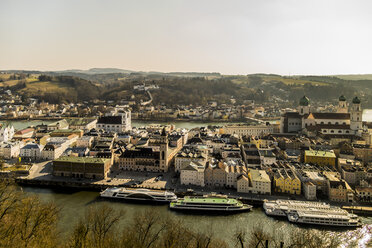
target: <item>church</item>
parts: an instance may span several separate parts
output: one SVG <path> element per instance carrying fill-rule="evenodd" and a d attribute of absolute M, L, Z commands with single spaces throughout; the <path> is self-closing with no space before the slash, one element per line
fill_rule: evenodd
<path fill-rule="evenodd" d="M 300 100 L 299 105 L 296 112 L 285 112 L 281 117 L 280 128 L 280 133 L 320 133 L 326 135 L 339 135 L 348 136 L 352 135 L 361 136 L 363 130 L 362 113 L 361 102 L 358 97 L 354 97 L 351 104 L 350 109 L 345 97 L 343 95 L 339 97 L 339 101 L 337 109 L 337 112 L 326 113 L 316 112 L 311 112 L 309 98 L 303 96 Z"/>

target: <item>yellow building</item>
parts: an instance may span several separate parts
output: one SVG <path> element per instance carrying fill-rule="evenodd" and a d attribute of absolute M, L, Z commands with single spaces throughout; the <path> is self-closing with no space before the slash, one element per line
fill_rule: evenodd
<path fill-rule="evenodd" d="M 324 166 L 328 165 L 334 167 L 335 169 L 336 163 L 336 156 L 334 152 L 332 151 L 323 151 L 311 150 L 307 150 L 306 152 L 305 150 L 304 161 L 306 163 L 310 163 L 319 165 Z"/>
<path fill-rule="evenodd" d="M 299 195 L 301 194 L 301 182 L 297 176 L 290 170 L 280 170 L 282 171 L 277 171 L 274 175 L 274 190 L 275 192 L 292 194 Z"/>

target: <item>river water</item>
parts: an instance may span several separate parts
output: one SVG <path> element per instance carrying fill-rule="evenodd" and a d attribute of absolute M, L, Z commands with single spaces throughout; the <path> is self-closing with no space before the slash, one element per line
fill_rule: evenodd
<path fill-rule="evenodd" d="M 291 224 L 284 219 L 278 219 L 267 217 L 261 208 L 255 208 L 250 212 L 241 213 L 232 215 L 225 215 L 221 216 L 215 215 L 211 216 L 205 215 L 192 215 L 178 212 L 170 211 L 167 205 L 162 205 L 140 204 L 125 202 L 111 201 L 99 198 L 99 192 L 52 190 L 52 189 L 29 187 L 23 187 L 23 191 L 29 194 L 36 194 L 44 201 L 51 201 L 61 208 L 59 227 L 62 234 L 68 234 L 72 227 L 90 206 L 108 204 L 116 210 L 125 210 L 125 216 L 121 226 L 127 224 L 125 217 L 131 218 L 136 212 L 150 210 L 154 210 L 165 218 L 172 218 L 181 220 L 187 226 L 193 230 L 207 233 L 211 232 L 218 237 L 231 243 L 231 238 L 236 231 L 242 229 L 248 232 L 258 225 L 269 231 L 275 230 L 276 232 L 280 231 L 284 232 L 299 228 L 301 229 L 310 227 L 301 227 Z M 325 230 L 333 235 L 342 235 L 365 232 L 366 229 L 372 227 L 372 217 L 365 218 L 361 218 L 365 226 L 354 231 L 350 231 L 337 229 L 325 229 L 321 227 L 316 230 Z M 371 234 L 365 234 L 366 237 Z"/>
<path fill-rule="evenodd" d="M 267 230 L 278 230 L 285 231 L 296 228 L 304 228 L 289 223 L 285 220 L 279 220 L 266 216 L 261 208 L 255 208 L 250 212 L 227 216 L 190 215 L 177 212 L 170 211 L 167 205 L 159 205 L 137 204 L 125 202 L 113 202 L 100 199 L 98 192 L 53 190 L 52 189 L 29 187 L 23 187 L 23 191 L 29 194 L 35 194 L 45 201 L 51 201 L 61 208 L 59 227 L 62 233 L 67 234 L 71 228 L 90 206 L 96 204 L 100 205 L 107 204 L 118 210 L 124 210 L 129 220 L 136 212 L 148 210 L 154 210 L 166 218 L 174 218 L 179 219 L 193 230 L 201 232 L 212 232 L 219 237 L 231 243 L 231 237 L 237 229 L 243 229 L 248 232 L 255 226 L 260 225 Z M 181 128 L 192 128 L 201 126 L 216 125 L 222 125 L 225 123 L 211 122 L 206 123 L 194 122 L 176 122 L 175 126 Z M 43 122 L 48 123 L 47 121 L 19 121 L 17 122 L 12 122 L 16 129 L 24 128 L 30 125 L 36 125 Z M 367 228 L 372 228 L 372 217 L 362 217 L 364 228 L 357 229 L 356 232 L 365 232 Z M 353 231 L 339 230 L 334 230 L 325 229 L 335 235 L 342 235 L 346 237 L 348 235 L 354 236 Z M 151 123 L 164 124 L 170 124 L 165 122 L 161 123 L 157 122 L 147 122 L 133 121 L 131 126 L 143 126 Z M 372 109 L 364 112 L 363 119 L 366 121 L 372 121 Z M 372 234 L 364 234 L 364 238 Z M 323 229 L 319 227 L 317 230 Z"/>

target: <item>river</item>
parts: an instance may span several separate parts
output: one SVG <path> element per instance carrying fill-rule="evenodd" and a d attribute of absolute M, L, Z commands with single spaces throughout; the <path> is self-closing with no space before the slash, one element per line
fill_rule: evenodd
<path fill-rule="evenodd" d="M 71 191 L 55 190 L 43 188 L 27 187 L 23 187 L 23 191 L 29 194 L 35 194 L 45 201 L 51 201 L 61 208 L 59 227 L 63 235 L 68 233 L 77 221 L 79 217 L 83 216 L 86 209 L 95 204 L 101 205 L 108 204 L 117 210 L 125 210 L 125 217 L 131 218 L 136 212 L 148 210 L 153 210 L 157 212 L 165 218 L 171 218 L 180 219 L 186 225 L 192 229 L 199 232 L 213 232 L 216 236 L 225 240 L 230 243 L 233 235 L 238 229 L 242 229 L 248 232 L 254 227 L 258 225 L 262 226 L 265 230 L 280 230 L 284 232 L 297 228 L 305 228 L 289 223 L 285 220 L 280 220 L 266 216 L 261 208 L 254 208 L 251 212 L 239 213 L 240 214 L 218 216 L 198 215 L 197 216 L 178 212 L 170 211 L 167 205 L 160 205 L 140 204 L 105 200 L 100 198 L 98 192 L 80 191 Z M 335 235 L 345 235 L 351 232 L 346 230 L 325 229 L 320 227 L 316 230 L 322 229 Z M 363 217 L 362 220 L 365 228 L 368 225 L 372 225 L 372 217 Z M 125 225 L 128 222 L 122 221 L 121 226 Z M 360 228 L 356 232 L 360 232 L 365 229 Z"/>
<path fill-rule="evenodd" d="M 222 126 L 230 123 L 226 122 L 198 122 L 184 121 L 170 122 L 152 121 L 148 121 L 132 120 L 132 126 L 135 127 L 140 127 L 151 124 L 174 124 L 176 128 L 184 128 L 191 129 L 197 127 L 212 125 L 213 126 Z M 32 120 L 30 121 L 24 120 L 22 121 L 0 121 L 0 123 L 8 123 L 13 125 L 16 130 L 19 130 L 25 128 L 29 126 L 35 126 L 43 123 L 47 124 L 55 121 L 41 120 Z M 363 121 L 367 121 L 372 122 L 372 109 L 367 109 L 363 110 Z"/>

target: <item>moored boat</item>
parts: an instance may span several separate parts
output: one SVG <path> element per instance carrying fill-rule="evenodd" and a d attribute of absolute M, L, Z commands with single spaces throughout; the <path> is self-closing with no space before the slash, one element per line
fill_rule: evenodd
<path fill-rule="evenodd" d="M 344 210 L 338 207 L 332 206 L 329 204 L 321 202 L 302 201 L 280 200 L 276 200 L 272 201 L 264 201 L 264 207 L 265 213 L 270 216 L 274 216 L 287 217 L 288 221 L 298 224 L 306 224 L 327 226 L 344 227 L 356 227 L 361 225 L 360 220 L 357 215 L 351 214 Z"/>
<path fill-rule="evenodd" d="M 100 193 L 101 198 L 102 197 L 116 199 L 130 200 L 143 201 L 168 202 L 172 201 L 177 200 L 177 196 L 172 192 L 159 190 L 141 189 L 136 189 L 120 187 L 111 187 L 113 188 L 108 188 Z"/>
<path fill-rule="evenodd" d="M 232 198 L 222 197 L 207 196 L 199 197 L 193 197 L 187 196 L 182 199 L 179 199 L 170 203 L 170 209 L 175 210 L 191 211 L 216 212 L 227 212 L 225 213 L 237 212 L 250 211 L 253 207 L 250 205 L 244 204 L 238 200 Z"/>

